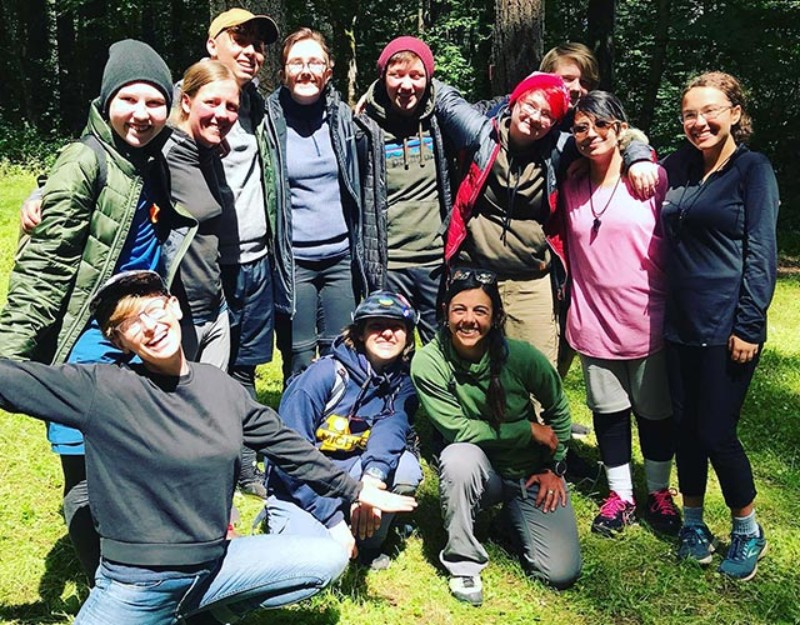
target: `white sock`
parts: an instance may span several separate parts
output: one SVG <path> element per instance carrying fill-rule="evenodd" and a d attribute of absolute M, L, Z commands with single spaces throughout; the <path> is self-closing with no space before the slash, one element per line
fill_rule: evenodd
<path fill-rule="evenodd" d="M 630 503 L 635 503 L 633 495 L 633 487 L 630 468 L 630 464 L 628 463 L 615 467 L 611 467 L 605 466 L 609 490 L 615 492 L 622 499 Z"/>
<path fill-rule="evenodd" d="M 648 494 L 652 493 L 669 487 L 670 477 L 672 465 L 672 460 L 664 461 L 657 461 L 644 458 L 644 464 Z"/>

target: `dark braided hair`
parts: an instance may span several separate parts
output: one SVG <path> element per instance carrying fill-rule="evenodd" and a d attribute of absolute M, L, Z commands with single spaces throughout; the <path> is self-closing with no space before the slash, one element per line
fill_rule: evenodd
<path fill-rule="evenodd" d="M 485 418 L 495 430 L 499 430 L 500 425 L 505 421 L 506 401 L 505 389 L 502 384 L 500 375 L 508 359 L 508 348 L 505 338 L 505 326 L 506 316 L 496 283 L 484 284 L 473 277 L 451 282 L 444 299 L 445 314 L 447 314 L 451 301 L 457 294 L 467 290 L 480 289 L 485 292 L 492 302 L 492 314 L 491 327 L 485 339 L 489 356 L 490 381 L 487 396 L 487 403 L 490 414 Z M 449 327 L 445 326 L 445 331 L 450 335 Z"/>

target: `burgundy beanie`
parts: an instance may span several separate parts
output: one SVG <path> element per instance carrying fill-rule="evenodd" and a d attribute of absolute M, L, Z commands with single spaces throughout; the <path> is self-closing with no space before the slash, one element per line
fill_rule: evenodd
<path fill-rule="evenodd" d="M 569 108 L 571 102 L 569 93 L 561 77 L 555 74 L 539 72 L 534 72 L 519 82 L 509 97 L 509 106 L 511 106 L 524 95 L 532 91 L 543 91 L 557 124 L 563 120 Z"/>
<path fill-rule="evenodd" d="M 388 43 L 381 53 L 377 62 L 377 66 L 380 76 L 383 76 L 385 70 L 390 58 L 398 52 L 407 51 L 415 53 L 421 60 L 425 69 L 428 78 L 432 78 L 435 68 L 434 57 L 428 45 L 418 38 L 411 36 L 401 36 Z"/>

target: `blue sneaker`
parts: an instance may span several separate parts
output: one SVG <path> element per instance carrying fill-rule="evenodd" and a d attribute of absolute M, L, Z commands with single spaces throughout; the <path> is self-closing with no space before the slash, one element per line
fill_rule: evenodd
<path fill-rule="evenodd" d="M 765 554 L 767 550 L 767 542 L 763 530 L 759 524 L 758 533 L 754 535 L 731 534 L 731 542 L 726 557 L 718 568 L 718 572 L 735 580 L 744 581 L 750 580 L 756 575 L 758 562 Z"/>
<path fill-rule="evenodd" d="M 677 555 L 679 560 L 691 560 L 704 565 L 709 564 L 712 560 L 716 547 L 716 539 L 706 525 L 686 525 L 682 526 L 678 534 L 679 542 L 679 546 Z"/>

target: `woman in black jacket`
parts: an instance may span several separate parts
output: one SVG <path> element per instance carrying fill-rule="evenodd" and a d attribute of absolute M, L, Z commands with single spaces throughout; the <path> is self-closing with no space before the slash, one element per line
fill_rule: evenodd
<path fill-rule="evenodd" d="M 691 80 L 682 94 L 681 119 L 689 143 L 664 161 L 670 183 L 661 215 L 668 243 L 668 294 L 665 324 L 666 351 L 675 420 L 678 431 L 676 458 L 685 516 L 680 535 L 679 558 L 710 564 L 716 540 L 702 520 L 709 460 L 713 466 L 732 517 L 731 546 L 718 572 L 739 580 L 751 579 L 767 547 L 763 529 L 756 522 L 753 504 L 756 493 L 750 463 L 736 433 L 740 412 L 766 337 L 766 313 L 776 285 L 776 224 L 779 202 L 777 184 L 771 164 L 764 155 L 750 151 L 744 143 L 752 133 L 743 91 L 736 78 L 721 72 L 709 72 Z"/>
<path fill-rule="evenodd" d="M 283 44 L 280 75 L 283 85 L 268 98 L 264 122 L 274 167 L 275 199 L 270 203 L 275 269 L 274 273 L 277 341 L 283 357 L 284 380 L 305 369 L 317 355 L 327 354 L 335 337 L 347 324 L 365 285 L 360 237 L 361 227 L 360 188 L 352 112 L 329 83 L 332 75 L 332 63 L 323 35 L 308 28 L 301 28 L 287 37 Z"/>

